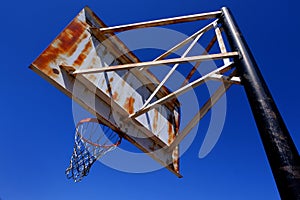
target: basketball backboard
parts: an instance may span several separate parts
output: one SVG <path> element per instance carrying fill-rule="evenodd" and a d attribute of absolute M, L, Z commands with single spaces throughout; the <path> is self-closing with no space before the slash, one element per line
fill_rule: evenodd
<path fill-rule="evenodd" d="M 139 62 L 138 58 L 112 33 L 103 34 L 98 31 L 98 28 L 106 27 L 104 23 L 86 6 L 57 37 L 31 65 L 30 68 L 94 115 L 105 125 L 109 127 L 123 137 L 164 166 L 180 178 L 179 169 L 178 146 L 168 149 L 176 137 L 179 128 L 180 114 L 180 108 L 178 100 L 176 98 L 169 102 L 152 109 L 137 117 L 133 118 L 127 117 L 134 113 L 143 106 L 144 102 L 153 92 L 158 84 L 157 80 L 150 72 L 146 71 L 142 73 L 136 69 L 113 71 L 107 71 L 102 73 L 86 74 L 73 74 L 72 72 L 77 70 L 96 69 L 103 68 L 112 65 L 126 64 Z M 170 93 L 167 88 L 161 87 L 152 100 L 157 99 Z"/>

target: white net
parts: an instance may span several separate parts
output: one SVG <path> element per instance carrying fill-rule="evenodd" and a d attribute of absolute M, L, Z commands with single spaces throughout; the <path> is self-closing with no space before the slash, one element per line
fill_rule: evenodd
<path fill-rule="evenodd" d="M 88 175 L 91 167 L 94 163 L 94 162 L 100 158 L 108 152 L 116 148 L 121 142 L 121 138 L 118 134 L 108 127 L 104 125 L 100 124 L 98 120 L 94 118 L 87 118 L 79 122 L 76 127 L 75 138 L 75 142 L 72 156 L 71 158 L 69 167 L 65 171 L 68 179 L 72 179 L 76 182 L 82 181 L 83 177 Z"/>

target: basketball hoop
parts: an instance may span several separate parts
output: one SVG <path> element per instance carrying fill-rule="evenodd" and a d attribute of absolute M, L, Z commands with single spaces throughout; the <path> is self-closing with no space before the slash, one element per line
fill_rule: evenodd
<path fill-rule="evenodd" d="M 83 177 L 88 175 L 90 169 L 94 162 L 103 156 L 108 152 L 113 150 L 120 145 L 122 138 L 118 134 L 108 127 L 102 124 L 100 124 L 98 119 L 94 118 L 87 118 L 82 120 L 77 124 L 75 132 L 75 142 L 72 156 L 71 158 L 69 167 L 65 171 L 68 179 L 72 179 L 76 182 L 80 182 L 83 178 Z"/>

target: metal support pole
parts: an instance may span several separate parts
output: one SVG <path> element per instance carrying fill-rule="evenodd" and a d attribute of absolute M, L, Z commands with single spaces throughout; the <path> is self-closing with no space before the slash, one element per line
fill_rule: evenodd
<path fill-rule="evenodd" d="M 241 57 L 234 60 L 237 64 L 237 69 L 246 92 L 252 111 L 254 117 L 269 161 L 280 195 L 282 199 L 300 199 L 300 166 L 299 155 L 285 124 L 266 84 L 255 60 L 232 15 L 228 8 L 223 7 L 222 10 L 221 20 L 230 45 L 233 51 L 238 51 Z"/>

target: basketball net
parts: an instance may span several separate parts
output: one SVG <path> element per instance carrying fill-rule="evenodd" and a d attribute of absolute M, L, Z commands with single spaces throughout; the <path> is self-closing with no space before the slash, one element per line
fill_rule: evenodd
<path fill-rule="evenodd" d="M 118 134 L 108 127 L 99 123 L 99 120 L 95 118 L 87 118 L 82 120 L 77 124 L 75 134 L 75 142 L 72 155 L 69 166 L 65 172 L 68 179 L 72 179 L 76 182 L 80 182 L 83 178 L 83 177 L 88 175 L 91 167 L 94 163 L 97 160 L 103 156 L 108 152 L 114 150 L 121 142 L 122 138 Z"/>

